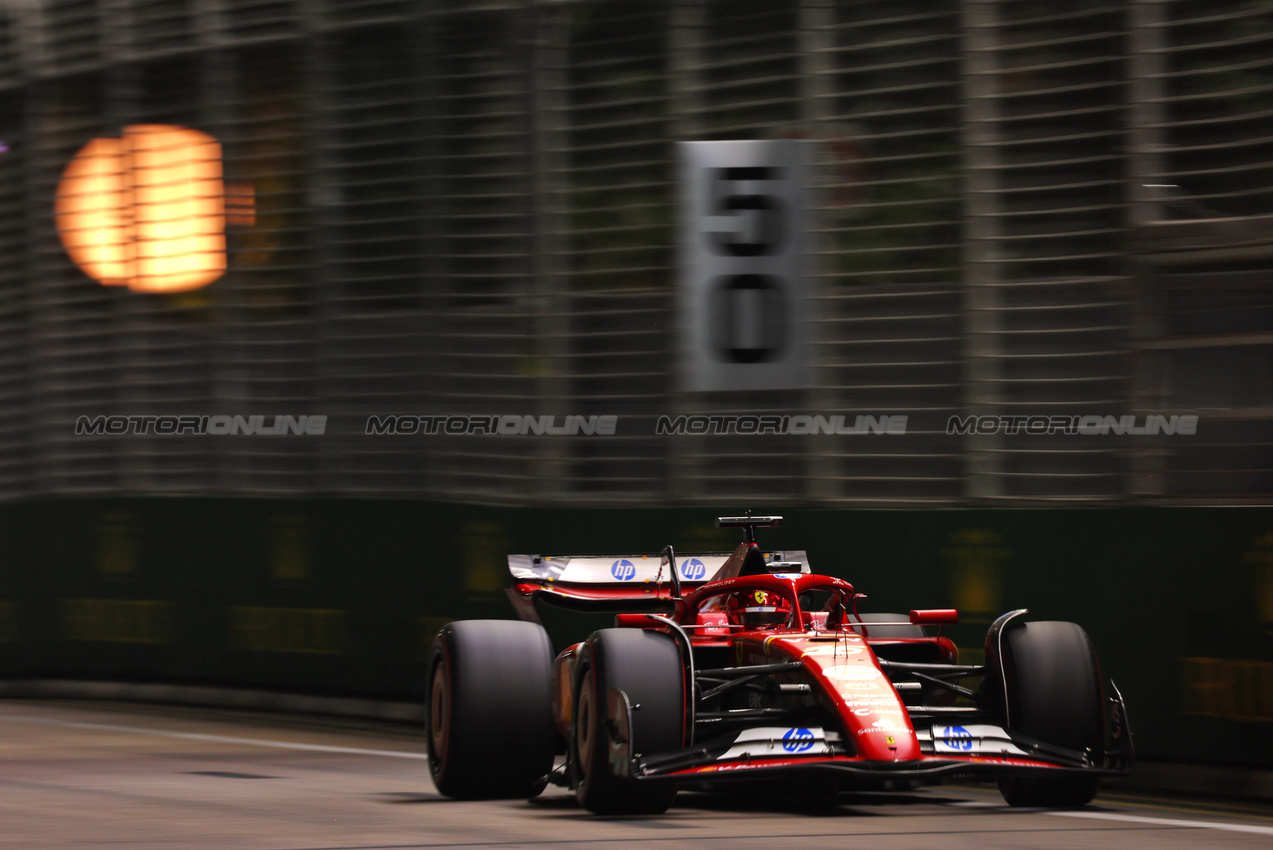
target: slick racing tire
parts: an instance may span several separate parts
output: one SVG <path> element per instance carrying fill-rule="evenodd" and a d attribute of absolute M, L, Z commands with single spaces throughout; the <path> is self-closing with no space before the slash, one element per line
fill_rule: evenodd
<path fill-rule="evenodd" d="M 1043 742 L 1081 752 L 1102 753 L 1104 738 L 1104 703 L 1098 661 L 1090 638 L 1077 624 L 1047 620 L 1009 627 L 1003 634 L 1003 669 L 1007 698 L 1003 725 Z M 1079 807 L 1093 800 L 1100 782 L 1096 777 L 1072 776 L 1001 779 L 998 785 L 1005 800 L 1010 806 Z"/>
<path fill-rule="evenodd" d="M 612 737 L 607 718 L 607 691 L 613 687 L 626 693 L 633 709 L 630 736 L 633 756 L 678 750 L 684 743 L 685 705 L 685 671 L 678 647 L 670 636 L 647 630 L 620 628 L 595 631 L 580 653 L 577 670 L 570 753 L 576 796 L 582 806 L 595 814 L 660 814 L 670 808 L 677 790 L 616 775 L 609 759 Z"/>
<path fill-rule="evenodd" d="M 867 636 L 872 639 L 883 638 L 922 638 L 926 636 L 923 626 L 909 624 L 909 616 L 905 614 L 883 613 L 876 612 L 857 615 L 849 615 L 849 624 L 865 623 Z M 871 626 L 871 623 L 899 623 L 901 625 Z M 861 633 L 862 629 L 854 629 Z"/>
<path fill-rule="evenodd" d="M 442 795 L 463 799 L 527 799 L 542 792 L 560 741 L 551 714 L 551 671 L 554 652 L 544 628 L 536 623 L 506 620 L 470 620 L 450 623 L 441 630 L 432 644 L 427 681 L 428 760 L 434 783 Z"/>

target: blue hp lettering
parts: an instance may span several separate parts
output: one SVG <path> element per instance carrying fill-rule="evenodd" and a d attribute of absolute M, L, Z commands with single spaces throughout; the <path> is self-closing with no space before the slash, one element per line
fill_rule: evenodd
<path fill-rule="evenodd" d="M 704 563 L 700 559 L 692 558 L 684 561 L 681 566 L 682 577 L 687 580 L 695 581 L 703 579 L 706 573 L 706 568 Z"/>
<path fill-rule="evenodd" d="M 626 559 L 616 560 L 612 565 L 611 572 L 613 577 L 621 581 L 629 581 L 636 577 L 636 569 L 633 563 Z"/>
<path fill-rule="evenodd" d="M 948 738 L 948 745 L 955 749 L 967 751 L 972 749 L 973 742 L 971 733 L 963 727 L 957 726 L 946 728 L 946 733 L 943 737 Z"/>
<path fill-rule="evenodd" d="M 791 728 L 785 732 L 782 737 L 784 750 L 794 753 L 803 752 L 812 748 L 814 744 L 814 735 L 808 728 Z"/>

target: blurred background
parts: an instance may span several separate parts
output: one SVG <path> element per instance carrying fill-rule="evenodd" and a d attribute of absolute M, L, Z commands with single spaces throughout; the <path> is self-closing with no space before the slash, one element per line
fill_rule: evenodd
<path fill-rule="evenodd" d="M 1273 483 L 1273 5 L 1263 0 L 937 2 L 361 2 L 329 0 L 5 0 L 0 22 L 0 497 L 112 493 L 405 495 L 514 504 L 750 501 L 834 505 L 1269 502 Z M 674 322 L 678 231 L 677 142 L 684 140 L 806 138 L 814 168 L 809 202 L 812 390 L 721 395 L 678 393 Z M 93 140 L 133 140 L 153 126 L 194 129 L 220 171 L 202 179 L 224 189 L 224 216 L 210 225 L 217 255 L 202 281 L 88 268 L 72 259 L 68 239 L 144 242 L 145 234 L 124 224 L 97 237 L 54 209 L 56 196 L 84 196 L 67 168 Z M 659 412 L 774 409 L 912 415 L 903 439 L 666 439 L 644 426 L 603 441 L 367 440 L 358 417 L 377 413 L 488 410 L 519 413 Z M 323 440 L 82 439 L 72 429 L 78 415 L 179 413 L 328 414 L 334 423 Z M 1138 414 L 1200 414 L 1196 439 L 951 438 L 942 433 L 949 414 Z M 113 165 L 128 185 L 144 183 L 149 165 L 129 153 Z"/>
<path fill-rule="evenodd" d="M 883 606 L 961 606 L 972 623 L 959 642 L 975 656 L 990 616 L 1018 604 L 1086 625 L 1120 674 L 1150 755 L 1266 762 L 1273 738 L 1273 95 L 1273 3 L 1268 0 L 701 0 L 466 2 L 447 0 L 0 0 L 0 653 L 0 674 L 195 681 L 418 697 L 424 646 L 447 618 L 511 614 L 502 596 L 507 552 L 704 550 L 732 547 L 710 518 L 742 505 L 795 518 L 773 543 L 808 549 L 814 568 L 862 583 Z M 808 149 L 809 387 L 759 392 L 686 393 L 677 354 L 678 141 L 801 139 Z M 366 437 L 366 416 L 396 413 L 620 414 L 618 436 L 601 438 Z M 830 438 L 654 435 L 656 414 L 768 411 L 909 416 L 906 435 Z M 323 437 L 76 436 L 80 415 L 326 415 Z M 946 435 L 954 415 L 1198 415 L 1196 436 Z"/>

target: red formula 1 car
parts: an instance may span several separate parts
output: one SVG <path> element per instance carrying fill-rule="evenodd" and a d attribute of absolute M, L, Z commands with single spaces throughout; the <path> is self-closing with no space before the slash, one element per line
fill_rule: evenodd
<path fill-rule="evenodd" d="M 440 793 L 455 797 L 531 797 L 551 783 L 572 788 L 583 806 L 596 813 L 659 813 L 669 808 L 678 789 L 714 787 L 733 780 L 828 791 L 911 787 L 948 778 L 995 778 L 1011 805 L 1079 806 L 1092 800 L 1101 777 L 1125 774 L 1134 759 L 1124 703 L 1112 681 L 1106 688 L 1091 641 L 1080 627 L 1069 622 L 1025 622 L 1023 609 L 1003 614 L 987 631 L 985 665 L 960 665 L 954 643 L 923 628 L 956 622 L 954 610 L 916 610 L 903 615 L 857 613 L 855 588 L 845 580 L 811 573 L 803 552 L 763 553 L 756 540 L 755 528 L 782 524 L 780 516 L 718 519 L 719 526 L 744 528 L 744 541 L 733 553 L 679 557 L 668 547 L 658 556 L 509 556 L 515 586 L 509 593 L 523 621 L 461 621 L 448 624 L 433 641 L 428 674 L 429 757 L 432 774 Z M 615 624 L 556 654 L 536 614 L 537 601 L 580 611 L 617 613 Z"/>

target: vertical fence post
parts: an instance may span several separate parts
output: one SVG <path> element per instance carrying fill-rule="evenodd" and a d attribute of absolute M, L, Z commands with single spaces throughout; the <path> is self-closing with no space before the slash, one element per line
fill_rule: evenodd
<path fill-rule="evenodd" d="M 335 180 L 337 168 L 334 91 L 336 80 L 332 69 L 333 35 L 328 22 L 328 0 L 302 0 L 303 52 L 302 56 L 306 154 L 308 162 L 305 177 L 309 211 L 308 247 L 313 259 L 309 273 L 309 281 L 314 297 L 314 311 L 310 334 L 314 367 L 314 385 L 323 408 L 309 413 L 330 414 L 329 408 L 337 394 L 333 371 L 339 351 L 332 339 L 337 338 L 338 283 L 334 273 L 341 258 L 337 235 L 341 210 L 339 185 Z M 333 434 L 310 444 L 317 455 L 316 487 L 321 491 L 332 490 L 335 460 L 331 448 L 339 436 Z"/>
<path fill-rule="evenodd" d="M 809 186 L 804 187 L 806 230 L 806 296 L 815 308 L 808 311 L 810 318 L 806 327 L 810 357 L 808 368 L 814 379 L 811 388 L 803 393 L 811 413 L 831 412 L 836 393 L 828 387 L 831 377 L 826 314 L 835 309 L 835 302 L 830 298 L 825 247 L 825 216 L 826 200 L 823 190 L 829 168 L 824 137 L 828 133 L 834 87 L 835 10 L 830 0 L 802 0 L 799 15 L 800 94 L 802 135 L 806 139 Z M 816 503 L 826 503 L 840 495 L 838 458 L 829 448 L 836 443 L 816 437 L 805 441 L 805 497 Z"/>
<path fill-rule="evenodd" d="M 202 51 L 200 94 L 202 118 L 222 141 L 223 179 L 228 185 L 239 178 L 237 140 L 229 136 L 235 116 L 237 70 L 229 43 L 226 0 L 208 0 L 194 7 L 195 34 Z M 214 362 L 211 393 L 212 413 L 226 415 L 248 412 L 236 406 L 246 399 L 246 388 L 238 358 L 240 313 L 236 308 L 236 243 L 232 234 L 226 233 L 227 275 L 207 290 L 212 301 Z M 248 488 L 242 463 L 226 441 L 215 441 L 211 448 L 214 467 L 213 479 L 208 489 L 220 493 L 240 493 Z"/>
<path fill-rule="evenodd" d="M 58 165 L 49 153 L 50 99 L 54 76 L 48 43 L 50 25 L 42 4 L 20 4 L 10 8 L 18 24 L 19 37 L 16 42 L 26 94 L 23 102 L 24 180 L 24 223 L 28 277 L 26 285 L 29 310 L 28 335 L 32 390 L 30 428 L 32 444 L 30 495 L 55 495 L 61 490 L 59 472 L 66 459 L 51 432 L 62 424 L 57 419 L 54 358 L 57 349 L 52 330 L 57 326 L 62 310 L 58 300 L 49 290 L 47 284 L 56 274 L 40 249 L 51 236 L 47 224 L 47 207 L 36 200 L 44 197 L 42 181 L 58 173 Z"/>
<path fill-rule="evenodd" d="M 670 13 L 669 86 L 672 109 L 671 127 L 674 141 L 680 142 L 700 139 L 703 131 L 702 93 L 703 37 L 706 13 L 705 0 L 673 0 Z M 698 450 L 704 437 L 667 436 L 665 497 L 676 502 L 694 502 L 700 494 L 702 479 Z M 684 259 L 682 247 L 685 238 L 683 221 L 674 231 L 677 245 L 669 297 L 673 324 L 672 332 L 663 336 L 671 343 L 669 385 L 671 389 L 666 411 L 656 411 L 674 416 L 692 412 L 693 396 L 679 388 L 682 351 L 678 351 L 679 325 L 685 318 L 677 314 L 680 274 Z M 673 195 L 677 221 L 681 205 L 681 188 L 678 184 Z M 681 175 L 679 160 L 673 167 L 672 174 Z"/>
<path fill-rule="evenodd" d="M 422 396 L 430 412 L 438 413 L 445 394 L 445 381 L 441 378 L 449 364 L 447 345 L 440 332 L 449 320 L 452 306 L 448 290 L 451 268 L 445 252 L 448 215 L 454 203 L 447 193 L 443 144 L 438 137 L 446 132 L 444 101 L 446 93 L 443 77 L 446 67 L 443 46 L 446 12 L 442 0 L 418 0 L 418 26 L 423 45 L 422 69 L 426 73 L 421 85 L 425 114 L 434 131 L 424 134 L 425 184 L 421 209 L 424 232 L 422 242 L 427 260 L 426 291 L 422 299 L 424 344 L 423 353 Z M 422 448 L 423 494 L 429 497 L 444 497 L 444 483 L 452 474 L 452 456 L 432 442 Z"/>
<path fill-rule="evenodd" d="M 114 136 L 122 139 L 127 126 L 144 122 L 138 113 L 141 99 L 140 62 L 135 42 L 135 10 L 132 0 L 103 0 L 99 20 L 104 67 L 104 96 L 102 106 L 106 125 Z M 149 300 L 122 290 L 112 298 L 113 315 L 112 350 L 109 357 L 114 367 L 114 403 L 118 405 L 116 412 L 125 415 L 140 415 L 162 412 L 150 409 L 147 375 L 146 329 Z M 125 492 L 145 492 L 154 489 L 147 448 L 153 438 L 144 436 L 111 442 L 110 447 L 118 462 L 115 485 Z M 131 184 L 135 175 L 126 172 L 122 176 L 126 185 Z"/>
<path fill-rule="evenodd" d="M 962 302 L 965 374 L 965 413 L 972 416 L 1001 413 L 1001 340 L 1000 287 L 1001 279 L 999 175 L 1001 105 L 998 98 L 1000 82 L 998 63 L 999 19 L 998 0 L 965 0 L 963 5 L 962 110 L 966 212 L 963 296 Z M 976 502 L 1005 497 L 1000 436 L 972 434 L 965 438 L 966 476 L 965 496 Z"/>
<path fill-rule="evenodd" d="M 532 204 L 531 209 L 533 281 L 532 298 L 535 314 L 536 389 L 538 414 L 562 416 L 574 412 L 563 407 L 570 399 L 570 361 L 569 338 L 571 301 L 564 264 L 562 153 L 565 146 L 567 39 L 568 12 L 556 4 L 531 3 L 525 6 L 526 30 L 533 34 L 530 47 Z M 548 438 L 536 441 L 537 452 L 532 491 L 553 502 L 567 499 L 573 487 L 569 466 L 569 444 L 563 439 Z"/>
<path fill-rule="evenodd" d="M 1149 225 L 1164 218 L 1164 190 L 1151 185 L 1164 182 L 1164 91 L 1163 87 L 1166 4 L 1163 0 L 1133 0 L 1129 8 L 1128 107 L 1128 222 L 1134 247 Z M 1163 398 L 1160 354 L 1144 349 L 1144 343 L 1164 336 L 1159 293 L 1155 290 L 1153 264 L 1133 247 L 1128 257 L 1132 309 L 1130 343 L 1133 412 L 1139 415 L 1158 409 L 1167 401 Z M 1128 492 L 1134 499 L 1163 495 L 1166 489 L 1165 459 L 1160 448 L 1130 448 Z"/>
<path fill-rule="evenodd" d="M 414 399 L 428 409 L 435 405 L 440 395 L 436 374 L 440 366 L 439 337 L 434 331 L 445 319 L 446 301 L 443 288 L 444 277 L 436 259 L 441 253 L 438 206 L 443 192 L 439 182 L 439 148 L 437 123 L 440 115 L 437 80 L 441 66 L 436 45 L 437 20 L 433 2 L 421 1 L 413 4 L 409 23 L 412 47 L 411 67 L 414 75 L 412 86 L 420 111 L 416 120 L 418 140 L 416 145 L 421 165 L 421 189 L 417 203 L 421 251 L 417 263 L 420 285 L 416 306 L 421 337 Z M 427 496 L 435 495 L 441 458 L 440 453 L 426 445 L 419 450 L 420 482 L 417 491 Z M 356 411 L 359 415 L 356 425 L 361 434 L 365 420 L 361 417 L 373 411 Z"/>

